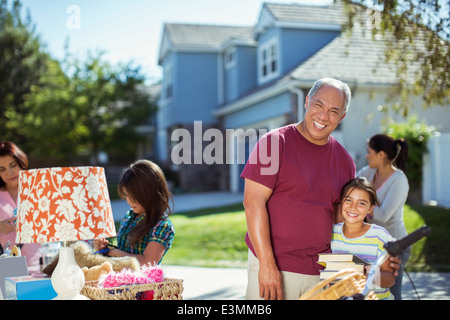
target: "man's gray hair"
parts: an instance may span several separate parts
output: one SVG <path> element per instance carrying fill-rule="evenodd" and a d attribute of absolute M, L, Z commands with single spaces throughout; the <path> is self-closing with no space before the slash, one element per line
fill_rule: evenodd
<path fill-rule="evenodd" d="M 347 112 L 350 106 L 351 96 L 351 91 L 348 85 L 345 83 L 339 80 L 331 78 L 324 78 L 317 80 L 313 85 L 308 94 L 310 100 L 323 85 L 327 85 L 333 87 L 334 87 L 342 91 L 344 95 L 344 102 L 345 112 Z"/>

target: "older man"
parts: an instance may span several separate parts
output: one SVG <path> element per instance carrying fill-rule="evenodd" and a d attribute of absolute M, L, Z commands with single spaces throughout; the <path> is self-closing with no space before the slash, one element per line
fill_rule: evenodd
<path fill-rule="evenodd" d="M 318 283 L 320 266 L 316 262 L 318 253 L 329 252 L 335 208 L 339 201 L 339 194 L 342 186 L 355 175 L 355 163 L 343 146 L 330 135 L 344 118 L 348 110 L 351 98 L 351 92 L 347 84 L 335 79 L 325 78 L 317 81 L 310 90 L 304 105 L 306 110 L 303 121 L 274 130 L 262 137 L 253 151 L 241 175 L 245 180 L 244 203 L 248 229 L 246 240 L 249 250 L 247 299 L 295 299 Z M 279 150 L 277 168 L 268 174 L 264 171 L 268 163 L 262 159 L 261 145 L 268 150 Z"/>

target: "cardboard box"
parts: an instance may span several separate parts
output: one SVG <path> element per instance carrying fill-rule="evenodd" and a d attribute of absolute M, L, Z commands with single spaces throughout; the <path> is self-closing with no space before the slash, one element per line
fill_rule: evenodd
<path fill-rule="evenodd" d="M 58 295 L 54 290 L 51 282 L 51 278 L 45 277 L 24 276 L 20 277 L 12 277 L 6 278 L 5 284 L 6 294 L 6 299 L 11 300 L 50 300 L 56 297 Z"/>

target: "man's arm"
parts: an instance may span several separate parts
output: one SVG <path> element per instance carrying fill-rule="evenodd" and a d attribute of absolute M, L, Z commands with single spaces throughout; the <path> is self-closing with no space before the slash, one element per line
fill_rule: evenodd
<path fill-rule="evenodd" d="M 282 299 L 283 296 L 281 282 L 281 274 L 277 266 L 273 252 L 270 235 L 269 217 L 266 204 L 272 193 L 272 189 L 251 180 L 245 178 L 244 205 L 246 216 L 248 232 L 251 242 L 256 252 L 259 263 L 259 292 L 260 296 L 267 300 Z"/>

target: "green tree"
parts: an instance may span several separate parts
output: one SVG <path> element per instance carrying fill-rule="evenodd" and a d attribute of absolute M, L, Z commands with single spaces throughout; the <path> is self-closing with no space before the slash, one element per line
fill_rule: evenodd
<path fill-rule="evenodd" d="M 385 44 L 385 63 L 396 65 L 397 82 L 393 88 L 393 93 L 391 98 L 394 102 L 394 109 L 401 113 L 405 117 L 407 116 L 411 105 L 410 97 L 414 95 L 423 97 L 423 107 L 427 108 L 436 105 L 448 105 L 450 94 L 450 21 L 449 17 L 450 5 L 450 0 L 341 0 L 347 6 L 348 20 L 344 27 L 351 33 L 355 20 L 361 19 L 370 20 L 373 37 L 382 36 Z"/>
<path fill-rule="evenodd" d="M 63 71 L 58 61 L 48 58 L 46 71 L 42 75 L 37 85 L 31 86 L 30 92 L 24 95 L 24 102 L 20 112 L 13 109 L 6 112 L 8 120 L 6 126 L 9 132 L 16 132 L 25 139 L 22 145 L 24 149 L 36 159 L 43 160 L 49 164 L 54 164 L 47 159 L 53 159 L 55 164 L 61 161 L 66 162 L 77 157 L 85 151 L 85 147 L 81 142 L 88 134 L 88 130 L 80 120 L 81 112 L 78 100 L 71 91 L 71 80 Z"/>
<path fill-rule="evenodd" d="M 66 67 L 66 74 L 70 75 L 70 89 L 78 116 L 85 133 L 81 143 L 90 154 L 94 165 L 98 163 L 98 156 L 101 151 L 107 152 L 112 159 L 134 160 L 136 145 L 142 138 L 136 131 L 136 127 L 148 121 L 149 117 L 156 112 L 156 106 L 150 99 L 144 85 L 145 78 L 140 69 L 131 63 L 114 67 L 104 60 L 102 52 L 94 54 L 90 52 L 84 62 L 75 57 L 68 55 L 63 63 Z"/>
<path fill-rule="evenodd" d="M 5 115 L 9 111 L 16 113 L 23 114 L 24 96 L 30 92 L 32 86 L 38 85 L 42 73 L 44 73 L 47 67 L 48 56 L 45 52 L 41 51 L 41 45 L 39 39 L 34 33 L 34 30 L 29 13 L 25 21 L 21 17 L 21 5 L 20 1 L 16 0 L 11 3 L 7 0 L 0 0 L 0 129 L 1 139 L 8 139 L 20 144 L 25 141 L 25 137 L 19 135 L 17 131 L 7 130 L 6 124 L 11 120 Z"/>
<path fill-rule="evenodd" d="M 48 70 L 41 78 L 39 85 L 32 87 L 30 93 L 26 94 L 23 113 L 12 111 L 7 113 L 9 118 L 8 129 L 16 131 L 26 138 L 26 149 L 40 159 L 50 158 L 59 163 L 74 164 L 90 164 L 97 165 L 99 161 L 98 156 L 101 151 L 106 152 L 111 159 L 126 162 L 134 160 L 136 145 L 141 137 L 136 131 L 136 127 L 148 120 L 156 108 L 142 87 L 145 79 L 138 68 L 133 68 L 130 64 L 114 68 L 102 59 L 102 53 L 89 54 L 85 61 L 68 54 L 62 63 L 52 60 L 48 61 Z"/>
<path fill-rule="evenodd" d="M 34 159 L 46 160 L 51 159 L 51 164 L 64 164 L 83 163 L 98 164 L 99 151 L 104 151 L 113 159 L 121 159 L 128 162 L 135 159 L 136 143 L 142 138 L 136 132 L 136 127 L 147 121 L 156 108 L 143 88 L 145 79 L 140 70 L 131 63 L 113 67 L 103 60 L 101 53 L 88 55 L 84 61 L 68 54 L 62 62 L 56 61 L 42 50 L 39 37 L 34 34 L 34 27 L 28 13 L 25 23 L 21 17 L 21 5 L 19 0 L 15 0 L 11 3 L 7 0 L 0 0 L 0 140 L 14 140 Z"/>

